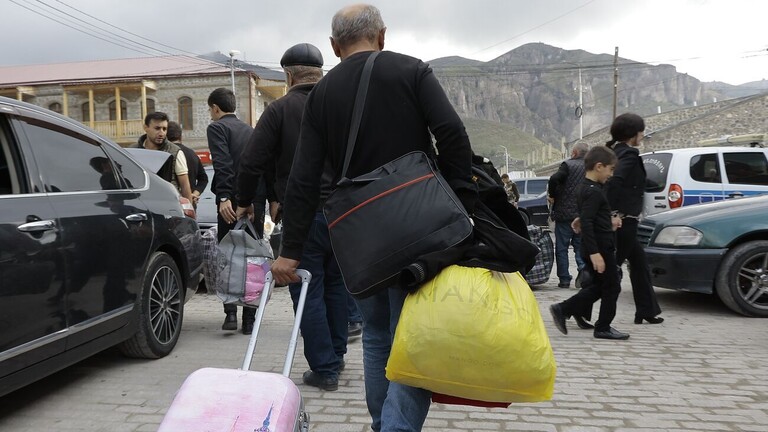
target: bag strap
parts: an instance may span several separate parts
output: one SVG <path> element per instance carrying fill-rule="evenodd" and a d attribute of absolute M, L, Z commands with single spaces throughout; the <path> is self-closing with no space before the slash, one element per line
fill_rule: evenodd
<path fill-rule="evenodd" d="M 349 165 L 358 134 L 363 112 L 372 69 L 375 59 L 380 53 L 380 51 L 374 51 L 368 58 L 364 66 L 357 92 L 352 115 L 352 121 L 350 126 L 350 130 L 341 177 L 342 179 L 346 177 L 347 170 Z"/>
<path fill-rule="evenodd" d="M 246 216 L 239 219 L 236 223 L 232 230 L 237 230 L 244 229 L 246 228 L 250 230 L 253 237 L 260 240 L 261 238 L 249 218 Z M 243 228 L 243 225 L 246 225 L 245 228 Z"/>

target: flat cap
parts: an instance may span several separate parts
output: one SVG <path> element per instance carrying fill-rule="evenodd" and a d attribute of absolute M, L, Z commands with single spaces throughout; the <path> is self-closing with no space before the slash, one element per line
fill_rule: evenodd
<path fill-rule="evenodd" d="M 284 54 L 280 61 L 281 67 L 303 65 L 301 66 L 322 67 L 323 65 L 323 58 L 319 49 L 313 45 L 308 43 L 300 43 L 289 48 Z"/>

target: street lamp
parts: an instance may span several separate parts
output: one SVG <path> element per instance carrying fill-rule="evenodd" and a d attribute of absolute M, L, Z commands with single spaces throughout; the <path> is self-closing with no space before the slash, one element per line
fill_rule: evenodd
<path fill-rule="evenodd" d="M 505 146 L 501 145 L 498 146 L 504 149 L 505 161 L 505 172 L 503 173 L 508 174 L 509 172 L 509 165 L 508 163 L 509 159 L 508 154 L 508 150 Z"/>
<path fill-rule="evenodd" d="M 234 70 L 234 58 L 235 56 L 240 54 L 240 51 L 236 50 L 230 50 L 229 52 L 230 58 L 231 80 L 232 90 L 233 94 L 235 93 L 235 89 Z"/>

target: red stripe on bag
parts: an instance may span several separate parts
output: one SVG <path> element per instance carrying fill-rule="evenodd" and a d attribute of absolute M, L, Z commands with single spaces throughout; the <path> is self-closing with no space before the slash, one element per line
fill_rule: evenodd
<path fill-rule="evenodd" d="M 329 224 L 328 228 L 331 229 L 338 223 L 345 218 L 360 208 L 374 201 L 411 185 L 428 179 L 434 177 L 434 173 L 430 173 L 428 174 L 414 179 L 389 190 L 383 192 L 377 195 L 370 198 L 354 207 L 343 214 L 331 223 Z"/>

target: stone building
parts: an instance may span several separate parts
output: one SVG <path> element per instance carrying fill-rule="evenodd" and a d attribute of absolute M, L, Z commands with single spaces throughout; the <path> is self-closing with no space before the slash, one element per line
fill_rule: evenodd
<path fill-rule="evenodd" d="M 236 68 L 200 58 L 185 56 L 157 57 L 79 62 L 71 63 L 0 67 L 0 95 L 21 100 L 55 111 L 79 121 L 124 146 L 134 143 L 143 133 L 143 119 L 147 112 L 160 111 L 167 113 L 171 119 L 180 123 L 183 129 L 183 142 L 194 148 L 207 148 L 206 129 L 210 121 L 207 99 L 211 91 L 218 87 L 234 87 L 238 105 L 237 113 L 240 118 L 253 126 L 268 104 L 286 93 L 284 73 L 242 63 Z"/>

